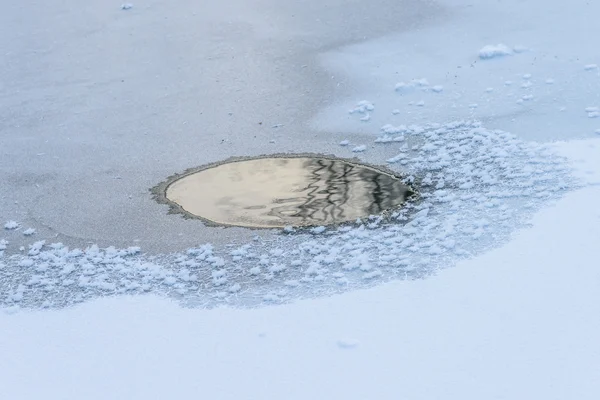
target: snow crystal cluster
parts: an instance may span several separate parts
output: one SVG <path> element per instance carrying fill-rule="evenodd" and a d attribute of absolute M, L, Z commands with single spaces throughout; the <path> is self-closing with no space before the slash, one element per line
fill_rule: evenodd
<path fill-rule="evenodd" d="M 7 230 L 14 230 L 18 228 L 19 226 L 19 224 L 15 221 L 9 221 L 5 223 L 4 228 Z"/>
<path fill-rule="evenodd" d="M 90 247 L 86 249 L 71 249 L 59 243 L 34 242 L 22 252 L 10 255 L 0 253 L 0 307 L 15 308 L 63 307 L 97 297 L 125 294 L 152 293 L 172 297 L 191 307 L 211 307 L 223 304 L 246 306 L 277 303 L 371 286 L 388 280 L 423 278 L 464 258 L 499 244 L 515 229 L 524 225 L 533 209 L 554 198 L 573 185 L 567 164 L 544 145 L 523 142 L 510 133 L 487 129 L 473 120 L 447 124 L 383 126 L 375 143 L 397 153 L 386 161 L 419 189 L 419 198 L 387 217 L 375 216 L 336 228 L 319 227 L 308 231 L 286 230 L 272 239 L 216 249 L 208 243 L 179 254 L 149 257 L 140 253 L 139 247 L 124 249 Z M 0 251 L 10 244 L 1 240 Z"/>
<path fill-rule="evenodd" d="M 481 60 L 489 59 L 506 56 L 511 55 L 515 52 L 515 50 L 503 44 L 499 44 L 495 45 L 487 45 L 482 48 L 479 52 L 479 56 Z M 520 52 L 518 48 L 516 52 Z"/>

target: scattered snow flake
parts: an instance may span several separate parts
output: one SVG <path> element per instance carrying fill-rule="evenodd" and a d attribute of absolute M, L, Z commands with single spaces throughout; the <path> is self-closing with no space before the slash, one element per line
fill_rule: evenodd
<path fill-rule="evenodd" d="M 589 71 L 596 70 L 598 69 L 598 65 L 596 64 L 588 64 L 584 66 L 584 70 Z"/>
<path fill-rule="evenodd" d="M 326 227 L 324 226 L 319 226 L 311 229 L 310 232 L 314 234 L 319 234 L 323 233 L 326 229 Z"/>
<path fill-rule="evenodd" d="M 141 248 L 137 246 L 131 246 L 133 247 L 129 247 L 126 249 L 126 253 L 129 255 L 133 255 L 138 254 L 141 250 Z"/>
<path fill-rule="evenodd" d="M 361 120 L 359 121 L 366 122 L 370 121 L 371 117 L 369 113 L 365 113 L 367 114 L 365 115 L 359 119 Z"/>
<path fill-rule="evenodd" d="M 220 270 L 216 270 L 211 273 L 213 284 L 216 286 L 220 286 L 226 283 L 227 281 L 227 271 L 224 269 Z"/>
<path fill-rule="evenodd" d="M 392 109 L 392 114 L 395 115 L 396 115 L 400 114 L 400 110 L 398 109 L 394 109 L 393 111 Z"/>
<path fill-rule="evenodd" d="M 121 9 L 124 10 L 129 10 L 133 8 L 133 4 L 129 3 L 125 3 L 121 5 Z"/>
<path fill-rule="evenodd" d="M 444 90 L 443 86 L 439 85 L 436 85 L 431 88 L 431 91 L 436 93 L 440 93 Z"/>
<path fill-rule="evenodd" d="M 358 152 L 364 152 L 367 148 L 367 146 L 365 145 L 360 145 L 353 148 L 352 151 L 353 152 L 357 153 Z"/>
<path fill-rule="evenodd" d="M 375 109 L 374 104 L 368 101 L 364 100 L 357 103 L 354 109 L 352 109 L 348 112 L 351 114 L 358 113 L 364 114 Z"/>
<path fill-rule="evenodd" d="M 347 146 L 351 143 L 348 140 L 344 140 L 340 142 L 339 145 L 342 146 Z"/>
<path fill-rule="evenodd" d="M 36 242 L 29 246 L 29 250 L 28 254 L 31 256 L 33 256 L 38 255 L 45 244 L 45 241 L 44 240 Z"/>
<path fill-rule="evenodd" d="M 4 228 L 7 230 L 13 230 L 18 228 L 19 226 L 19 225 L 16 221 L 12 221 L 12 220 L 5 223 Z"/>
<path fill-rule="evenodd" d="M 35 234 L 36 232 L 36 230 L 32 228 L 28 228 L 27 230 L 23 231 L 23 235 L 27 236 L 31 236 Z"/>
<path fill-rule="evenodd" d="M 395 91 L 402 93 L 407 93 L 413 91 L 417 88 L 425 88 L 429 86 L 429 84 L 428 80 L 424 78 L 419 78 L 421 79 L 413 79 L 409 82 L 408 83 L 404 82 L 400 82 L 395 85 Z"/>
<path fill-rule="evenodd" d="M 422 100 L 418 102 L 417 101 L 416 106 L 420 107 L 424 107 L 425 106 L 425 102 Z"/>
<path fill-rule="evenodd" d="M 527 81 L 521 84 L 521 88 L 525 89 L 530 88 L 533 84 L 529 81 Z"/>
<path fill-rule="evenodd" d="M 480 59 L 491 59 L 505 56 L 513 54 L 513 50 L 507 46 L 503 44 L 498 44 L 496 45 L 487 45 L 482 48 L 479 52 Z"/>
<path fill-rule="evenodd" d="M 28 258 L 26 259 L 21 260 L 18 264 L 20 267 L 32 267 L 34 264 L 34 260 Z"/>

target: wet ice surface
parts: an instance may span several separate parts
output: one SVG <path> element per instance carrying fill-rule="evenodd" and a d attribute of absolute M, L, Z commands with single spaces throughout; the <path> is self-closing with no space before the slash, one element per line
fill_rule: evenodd
<path fill-rule="evenodd" d="M 421 186 L 421 200 L 393 215 L 392 223 L 375 216 L 359 222 L 331 230 L 323 228 L 300 234 L 283 234 L 272 240 L 257 240 L 249 243 L 218 248 L 206 243 L 181 253 L 159 256 L 145 256 L 137 246 L 126 249 L 89 247 L 85 249 L 70 249 L 59 243 L 34 242 L 20 254 L 0 257 L 0 304 L 9 308 L 63 307 L 101 296 L 152 293 L 170 296 L 185 306 L 212 307 L 222 304 L 245 307 L 329 294 L 370 286 L 394 279 L 424 278 L 464 257 L 470 257 L 505 241 L 513 230 L 523 227 L 534 211 L 576 185 L 570 176 L 568 164 L 547 146 L 520 140 L 508 132 L 487 129 L 475 120 L 452 123 L 402 127 L 383 126 L 384 134 L 399 140 L 392 145 L 400 146 L 398 154 L 387 162 L 394 168 L 399 167 Z"/>

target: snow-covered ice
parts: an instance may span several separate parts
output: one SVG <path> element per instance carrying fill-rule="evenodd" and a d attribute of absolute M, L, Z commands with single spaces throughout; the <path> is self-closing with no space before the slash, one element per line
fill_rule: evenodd
<path fill-rule="evenodd" d="M 4 230 L 0 242 L 0 315 L 3 363 L 0 367 L 0 387 L 7 398 L 149 398 L 308 398 L 597 399 L 600 392 L 600 341 L 598 281 L 600 153 L 598 114 L 600 84 L 595 63 L 599 58 L 594 38 L 600 34 L 595 19 L 600 3 L 578 0 L 566 4 L 541 1 L 466 2 L 462 0 L 357 2 L 353 5 L 272 3 L 268 1 L 249 5 L 236 1 L 239 13 L 221 15 L 219 3 L 200 6 L 187 1 L 173 8 L 155 1 L 133 16 L 95 3 L 63 8 L 41 4 L 26 11 L 44 32 L 13 28 L 23 4 L 10 5 L 0 18 L 0 45 L 10 61 L 2 73 L 9 87 L 2 99 L 9 148 L 0 159 L 9 178 L 1 180 L 0 216 L 21 222 Z M 247 234 L 238 229 L 213 230 L 215 243 L 191 234 L 195 221 L 182 221 L 148 200 L 147 189 L 171 173 L 217 159 L 260 152 L 275 133 L 279 135 L 268 151 L 316 152 L 341 155 L 358 148 L 365 162 L 389 167 L 418 189 L 418 197 L 403 209 L 336 227 Z M 112 196 L 81 202 L 100 187 Z M 162 252 L 146 243 L 183 243 Z M 16 229 L 22 226 L 36 230 L 33 238 Z M 89 125 L 103 143 L 89 141 Z M 144 208 L 138 220 L 127 210 Z M 285 121 L 286 130 L 267 129 Z M 110 57 L 101 49 L 110 42 Z M 525 44 L 512 47 L 485 43 Z"/>

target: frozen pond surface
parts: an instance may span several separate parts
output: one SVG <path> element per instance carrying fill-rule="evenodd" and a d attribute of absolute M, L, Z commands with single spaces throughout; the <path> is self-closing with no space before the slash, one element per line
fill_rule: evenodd
<path fill-rule="evenodd" d="M 326 399 L 599 399 L 600 324 L 598 259 L 600 160 L 600 53 L 597 45 L 599 4 L 588 1 L 428 1 L 226 2 L 137 2 L 128 9 L 96 0 L 82 4 L 67 0 L 37 4 L 9 3 L 0 12 L 0 54 L 6 61 L 0 72 L 0 305 L 1 355 L 0 388 L 10 398 L 113 398 Z M 167 213 L 167 206 L 154 202 L 148 189 L 175 172 L 233 157 L 288 152 L 357 156 L 369 164 L 384 165 L 422 186 L 421 201 L 388 221 L 375 218 L 337 228 L 292 232 L 213 228 Z"/>

